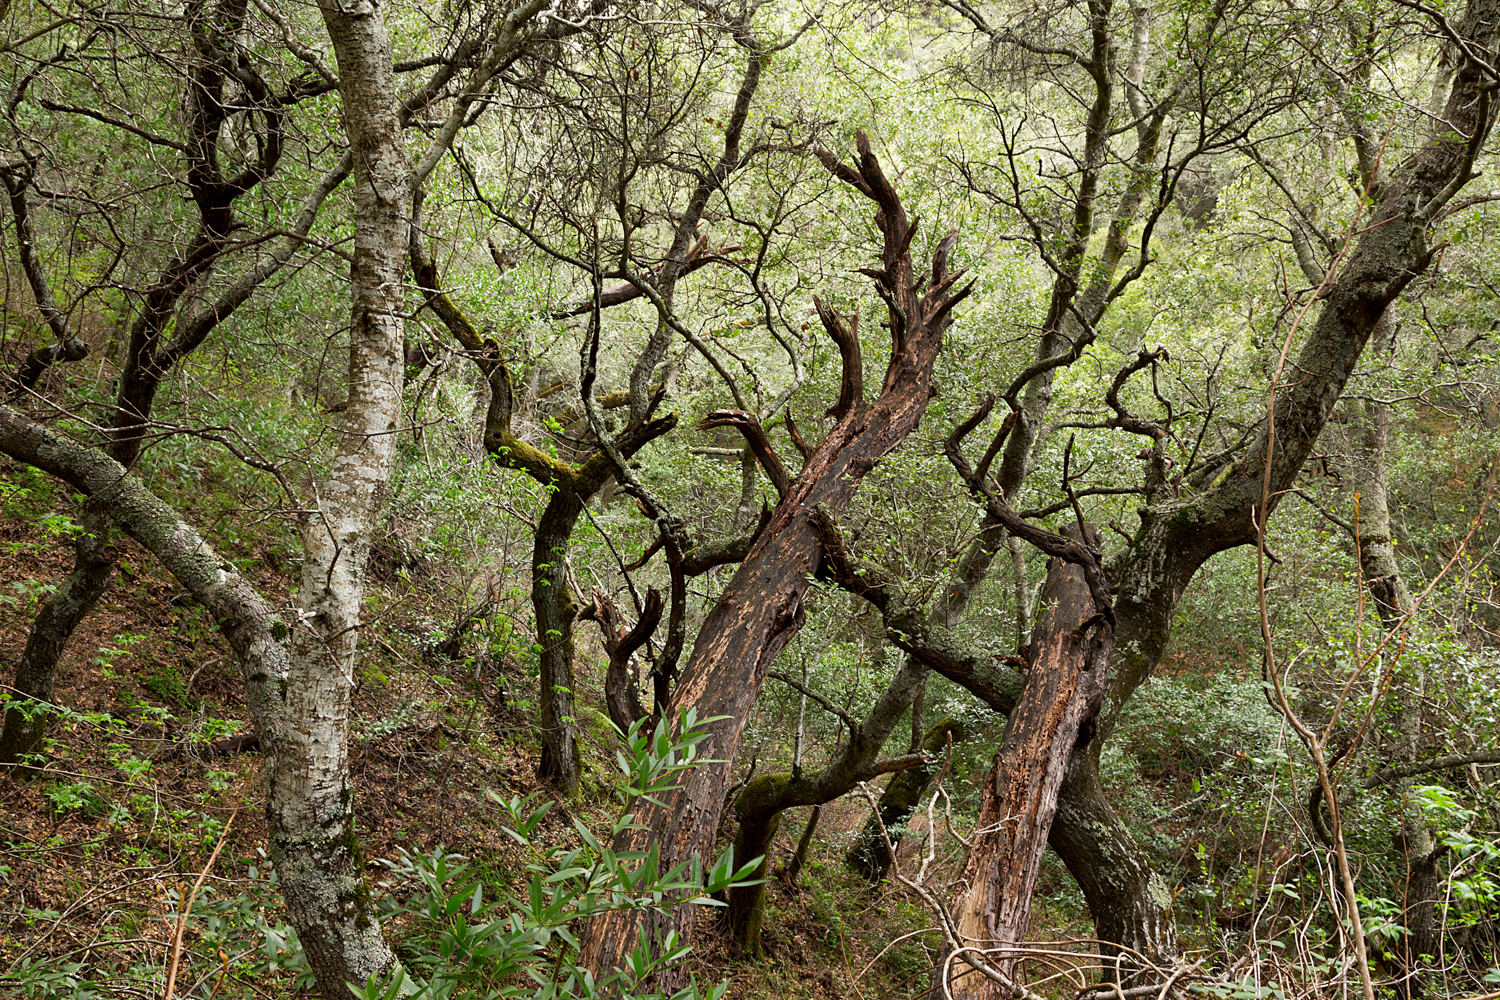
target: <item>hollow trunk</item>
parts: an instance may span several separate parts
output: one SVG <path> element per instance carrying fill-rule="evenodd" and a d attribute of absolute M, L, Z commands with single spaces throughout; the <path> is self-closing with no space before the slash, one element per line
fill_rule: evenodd
<path fill-rule="evenodd" d="M 896 773 L 889 781 L 879 800 L 876 812 L 869 817 L 844 858 L 846 863 L 873 885 L 884 878 L 894 861 L 891 848 L 898 847 L 904 835 L 904 826 L 918 808 L 924 790 L 941 769 L 940 755 L 946 750 L 950 737 L 955 745 L 966 736 L 962 723 L 946 717 L 927 731 L 919 749 L 931 759 L 929 763 Z"/>
<path fill-rule="evenodd" d="M 105 527 L 88 517 L 89 523 L 75 542 L 75 567 L 69 576 L 44 603 L 34 623 L 15 673 L 12 693 L 16 698 L 5 713 L 3 733 L 0 737 L 0 765 L 14 764 L 38 749 L 45 736 L 56 669 L 65 644 L 110 584 L 117 554 L 113 547 L 103 542 Z"/>
<path fill-rule="evenodd" d="M 573 626 L 580 609 L 572 595 L 567 572 L 567 556 L 570 537 L 583 507 L 581 499 L 568 488 L 560 488 L 553 493 L 536 527 L 532 560 L 532 601 L 536 620 L 539 651 L 539 720 L 541 755 L 537 776 L 553 785 L 566 798 L 576 798 L 579 793 L 581 761 L 575 723 Z"/>
<path fill-rule="evenodd" d="M 1027 683 L 1009 721 L 1005 737 L 983 791 L 977 828 L 952 909 L 955 928 L 962 945 L 990 953 L 985 962 L 1013 980 L 1014 963 L 1002 949 L 1026 938 L 1031 901 L 1068 762 L 1077 745 L 1088 740 L 1103 695 L 1104 679 L 1113 643 L 1113 630 L 1098 616 L 1082 568 L 1055 558 L 1051 562 L 1041 604 L 1045 608 L 1032 632 Z M 969 1000 L 1009 998 L 1007 988 L 956 961 L 946 991 L 940 983 L 933 996 Z M 1099 541 L 1096 528 L 1072 526 L 1065 532 L 1097 549 Z"/>

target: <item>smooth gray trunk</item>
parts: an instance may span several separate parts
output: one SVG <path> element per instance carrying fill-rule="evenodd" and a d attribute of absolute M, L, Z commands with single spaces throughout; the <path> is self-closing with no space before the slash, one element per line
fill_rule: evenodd
<path fill-rule="evenodd" d="M 304 554 L 296 622 L 289 637 L 285 705 L 287 724 L 275 747 L 267 799 L 270 852 L 291 917 L 325 1000 L 344 1000 L 348 984 L 387 974 L 396 963 L 371 908 L 354 818 L 347 735 L 368 550 L 392 467 L 404 374 L 402 309 L 412 177 L 402 133 L 389 39 L 378 6 L 366 1 L 321 9 L 337 57 L 344 125 L 353 155 L 355 229 L 348 369 L 349 403 L 339 418 L 338 443 L 327 476 L 313 487 L 315 513 L 306 518 L 302 533 Z"/>

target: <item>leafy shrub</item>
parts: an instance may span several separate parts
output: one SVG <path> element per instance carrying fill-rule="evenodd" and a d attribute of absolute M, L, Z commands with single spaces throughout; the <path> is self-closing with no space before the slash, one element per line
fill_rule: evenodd
<path fill-rule="evenodd" d="M 413 885 L 419 890 L 403 902 L 391 894 L 382 903 L 387 917 L 406 917 L 418 928 L 408 942 L 407 964 L 382 981 L 374 977 L 354 993 L 366 1000 L 387 1000 L 404 995 L 433 999 L 530 997 L 534 1000 L 603 994 L 645 998 L 661 994 L 639 991 L 650 977 L 681 962 L 689 951 L 673 936 L 656 943 L 644 936 L 629 958 L 629 968 L 596 981 L 578 962 L 577 928 L 596 915 L 620 909 L 664 913 L 677 902 L 719 906 L 711 897 L 748 881 L 760 858 L 735 868 L 731 850 L 705 874 L 697 857 L 662 873 L 657 845 L 637 852 L 614 852 L 607 843 L 627 830 L 643 828 L 634 822 L 633 804 L 671 790 L 684 773 L 700 763 L 693 748 L 706 736 L 691 710 L 683 716 L 677 738 L 663 721 L 650 733 L 638 721 L 625 736 L 629 749 L 616 755 L 625 782 L 617 792 L 623 812 L 598 838 L 581 820 L 572 820 L 575 843 L 543 847 L 536 840 L 537 829 L 553 803 L 533 796 L 505 798 L 487 793 L 502 813 L 505 832 L 529 857 L 524 892 L 494 895 L 493 883 L 465 857 L 438 849 L 428 854 L 407 853 L 386 864 L 393 876 L 386 888 Z M 673 995 L 673 1000 L 723 997 L 727 982 L 701 993 L 696 981 Z"/>

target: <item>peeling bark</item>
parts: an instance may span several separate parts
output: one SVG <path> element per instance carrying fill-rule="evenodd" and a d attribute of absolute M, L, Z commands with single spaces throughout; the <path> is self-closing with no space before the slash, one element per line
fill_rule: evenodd
<path fill-rule="evenodd" d="M 946 258 L 953 236 L 943 241 L 934 260 L 929 293 L 918 295 L 909 251 L 912 230 L 904 209 L 862 133 L 858 169 L 841 163 L 831 153 L 819 152 L 828 170 L 878 203 L 877 221 L 884 234 L 881 270 L 871 272 L 890 307 L 892 353 L 880 395 L 872 404 L 852 397 L 849 410 L 811 455 L 702 626 L 668 710 L 673 719 L 691 705 L 701 718 L 715 718 L 698 750 L 705 762 L 688 773 L 679 787 L 642 809 L 636 820 L 646 828 L 621 835 L 614 846 L 619 850 L 659 849 L 662 870 L 695 856 L 706 859 L 712 847 L 743 725 L 772 661 L 801 626 L 803 596 L 824 552 L 820 534 L 812 512 L 821 507 L 836 514 L 846 507 L 864 475 L 910 433 L 924 412 L 931 393 L 931 373 L 952 307 L 967 293 L 949 294 L 960 273 L 948 273 Z M 640 913 L 622 911 L 593 918 L 583 936 L 581 961 L 599 977 L 621 968 L 640 940 Z M 690 907 L 678 906 L 647 931 L 655 947 L 672 931 L 691 941 Z"/>
<path fill-rule="evenodd" d="M 1041 601 L 1044 609 L 1032 633 L 1027 681 L 983 790 L 977 827 L 952 907 L 953 922 L 961 944 L 981 949 L 1001 948 L 1025 939 L 1036 882 L 1069 759 L 1090 737 L 1093 717 L 1098 710 L 1114 636 L 1092 597 L 1083 566 L 1053 558 Z M 1000 1000 L 1010 995 L 1002 985 L 955 962 L 952 981 L 933 990 L 935 999 L 950 995 L 956 1000 Z M 1092 525 L 1070 525 L 1064 533 L 1096 549 L 1100 539 Z M 1001 952 L 987 963 L 1014 980 L 1014 961 Z"/>
<path fill-rule="evenodd" d="M 1100 780 L 1098 762 L 1098 739 L 1085 752 L 1074 755 L 1068 766 L 1059 796 L 1058 809 L 1049 836 L 1049 843 L 1078 882 L 1095 922 L 1095 935 L 1099 940 L 1135 950 L 1154 960 L 1173 961 L 1178 953 L 1171 913 L 1172 891 L 1156 872 L 1150 856 L 1133 837 L 1109 804 Z"/>

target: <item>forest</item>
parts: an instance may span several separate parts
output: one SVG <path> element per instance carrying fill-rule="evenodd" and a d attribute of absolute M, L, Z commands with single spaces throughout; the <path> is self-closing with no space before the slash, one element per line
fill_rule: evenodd
<path fill-rule="evenodd" d="M 1500 1000 L 1500 253 L 1500 140 L 1500 0 L 0 0 L 0 255 L 0 995 L 17 998 L 843 1000 Z"/>

